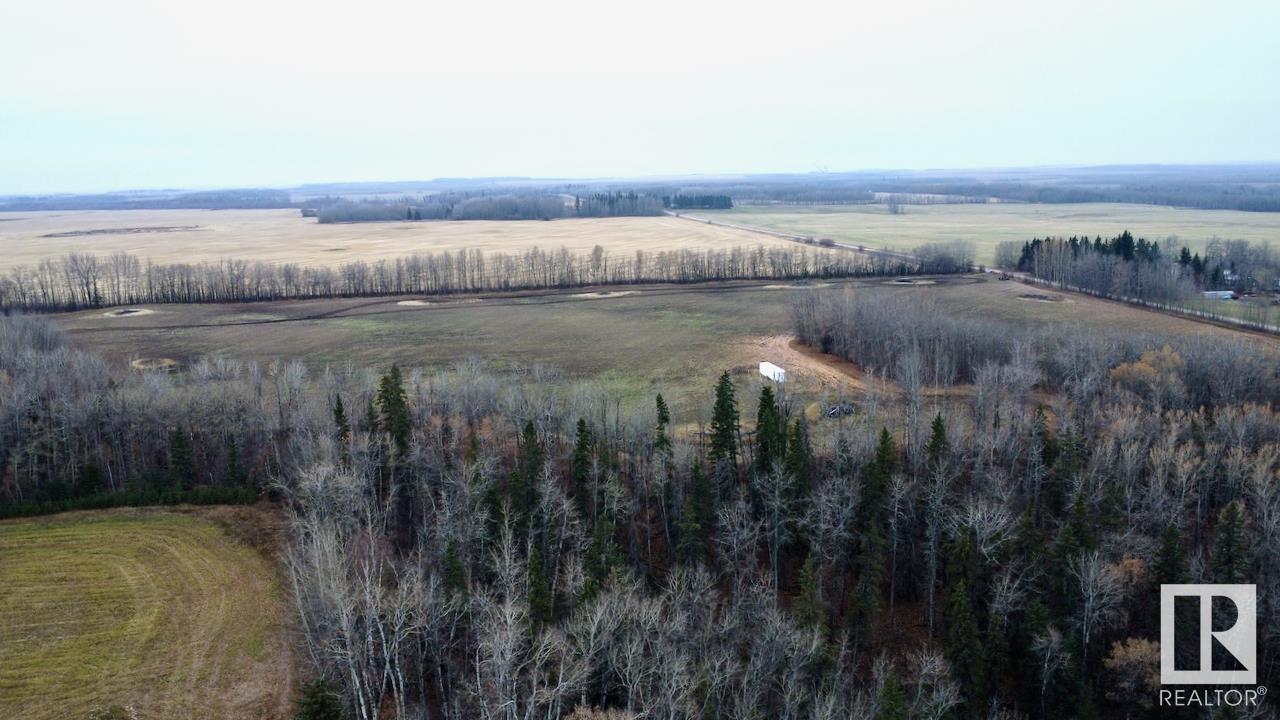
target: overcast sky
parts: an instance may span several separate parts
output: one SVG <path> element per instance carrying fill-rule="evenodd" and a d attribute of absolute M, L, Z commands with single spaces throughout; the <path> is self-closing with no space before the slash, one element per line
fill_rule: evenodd
<path fill-rule="evenodd" d="M 742 2 L 468 2 L 343 3 L 247 1 L 0 0 L 0 194 L 166 187 L 282 186 L 308 182 L 507 175 L 548 177 L 1163 162 L 1280 161 L 1280 1 L 1080 1 Z"/>

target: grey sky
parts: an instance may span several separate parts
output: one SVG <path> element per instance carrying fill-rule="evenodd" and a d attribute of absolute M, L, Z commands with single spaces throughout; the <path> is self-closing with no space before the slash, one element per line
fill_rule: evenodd
<path fill-rule="evenodd" d="M 902 3 L 728 2 L 358 3 L 333 4 L 228 0 L 216 3 L 44 0 L 0 0 L 0 193 L 259 185 L 491 175 L 584 176 L 1071 164 L 1280 160 L 1280 3 L 1273 0 L 1202 2 L 917 2 Z"/>

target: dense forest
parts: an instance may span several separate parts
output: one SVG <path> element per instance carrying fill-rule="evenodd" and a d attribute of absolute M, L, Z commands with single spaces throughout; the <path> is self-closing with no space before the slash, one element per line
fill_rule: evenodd
<path fill-rule="evenodd" d="M 19 266 L 0 278 L 0 311 L 23 310 L 50 311 L 135 304 L 252 301 L 410 294 L 438 294 L 580 287 L 599 284 L 682 283 L 748 279 L 790 280 L 946 272 L 947 262 L 924 264 L 909 258 L 864 255 L 799 246 L 636 252 L 616 257 L 598 245 L 591 252 L 550 251 L 534 248 L 518 254 L 490 253 L 466 249 L 414 255 L 371 263 L 359 261 L 332 268 L 226 259 L 218 262 L 156 264 L 122 252 L 103 257 L 85 253 L 47 259 L 34 267 Z"/>
<path fill-rule="evenodd" d="M 558 718 L 585 707 L 612 708 L 629 718 L 951 718 L 1170 717 L 1156 703 L 1159 583 L 1257 582 L 1260 628 L 1280 627 L 1280 450 L 1280 376 L 1275 353 L 1242 339 L 1145 336 L 1059 328 L 1053 333 L 969 317 L 896 293 L 806 294 L 794 306 L 800 338 L 854 360 L 881 378 L 842 420 L 808 420 L 785 392 L 727 372 L 707 394 L 707 415 L 675 418 L 659 395 L 645 412 L 625 408 L 590 387 L 557 385 L 536 374 L 494 374 L 475 362 L 435 371 L 341 367 L 310 373 L 300 364 L 208 359 L 179 374 L 115 374 L 98 358 L 69 348 L 48 321 L 26 317 L 0 318 L 0 459 L 0 508 L 91 494 L 247 488 L 276 497 L 292 518 L 288 562 L 315 696 L 337 698 L 346 710 L 327 717 Z M 1275 681 L 1280 645 L 1269 632 L 1259 637 L 1259 685 Z"/>

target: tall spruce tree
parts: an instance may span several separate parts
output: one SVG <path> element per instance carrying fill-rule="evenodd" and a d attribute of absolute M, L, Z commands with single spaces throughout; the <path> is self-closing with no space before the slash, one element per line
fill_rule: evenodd
<path fill-rule="evenodd" d="M 402 454 L 407 452 L 411 431 L 411 422 L 403 382 L 403 377 L 398 365 L 393 365 L 391 369 L 381 380 L 378 391 L 379 429 L 391 438 L 397 450 Z"/>
<path fill-rule="evenodd" d="M 190 487 L 195 483 L 197 474 L 190 437 L 183 426 L 177 426 L 170 432 L 169 445 L 169 468 L 170 480 L 173 487 L 180 490 L 184 490 Z"/>
<path fill-rule="evenodd" d="M 1249 541 L 1245 524 L 1245 516 L 1242 503 L 1238 499 L 1226 505 L 1219 514 L 1211 556 L 1214 582 L 1225 584 L 1237 584 L 1249 582 L 1250 552 Z"/>
<path fill-rule="evenodd" d="M 762 387 L 758 404 L 756 428 L 756 470 L 760 473 L 767 473 L 771 471 L 775 461 L 782 461 L 783 457 L 782 449 L 785 439 L 785 429 L 772 388 L 767 384 Z"/>
<path fill-rule="evenodd" d="M 793 423 L 785 445 L 785 468 L 793 480 L 793 493 L 796 499 L 802 502 L 808 498 L 812 485 L 811 471 L 813 466 L 812 449 L 809 438 L 808 428 L 803 418 L 797 418 Z"/>
<path fill-rule="evenodd" d="M 663 397 L 659 392 L 655 400 L 657 420 L 655 430 L 654 445 L 655 451 L 664 456 L 669 455 L 672 451 L 672 443 L 668 433 L 668 429 L 671 419 L 668 407 Z"/>
<path fill-rule="evenodd" d="M 349 421 L 340 395 L 335 394 L 334 398 L 333 413 L 333 419 L 337 437 L 340 442 L 344 442 L 349 439 L 351 430 Z"/>
<path fill-rule="evenodd" d="M 724 371 L 717 382 L 711 425 L 711 441 L 709 458 L 716 467 L 718 475 L 722 467 L 731 472 L 736 472 L 738 455 L 737 438 L 739 427 L 739 414 L 736 402 L 734 386 L 729 371 Z"/>
<path fill-rule="evenodd" d="M 592 495 L 591 483 L 594 452 L 594 439 L 592 431 L 584 419 L 579 418 L 576 428 L 575 441 L 571 461 L 571 494 L 583 519 L 590 519 L 594 509 L 591 505 Z"/>
<path fill-rule="evenodd" d="M 986 674 L 987 662 L 979 622 L 971 593 L 972 587 L 970 580 L 974 573 L 973 547 L 969 538 L 965 537 L 954 543 L 951 549 L 946 592 L 948 631 L 947 653 L 965 699 L 969 717 L 983 717 L 989 700 L 987 693 L 988 687 Z"/>
<path fill-rule="evenodd" d="M 945 422 L 941 413 L 937 413 L 931 424 L 931 430 L 930 437 L 926 445 L 925 450 L 927 468 L 932 471 L 938 467 L 947 457 L 950 451 L 950 446 L 947 436 Z"/>
<path fill-rule="evenodd" d="M 530 622 L 535 631 L 551 621 L 553 617 L 554 601 L 550 583 L 541 551 L 535 545 L 530 552 L 528 560 L 528 605 Z"/>
<path fill-rule="evenodd" d="M 802 627 L 823 629 L 825 633 L 824 620 L 825 614 L 821 594 L 821 581 L 820 572 L 814 557 L 811 553 L 806 560 L 801 570 L 799 594 L 794 604 L 794 612 L 798 624 Z"/>
<path fill-rule="evenodd" d="M 450 539 L 442 561 L 442 578 L 445 591 L 452 595 L 466 595 L 466 586 L 465 567 L 461 556 L 459 544 L 456 539 Z"/>

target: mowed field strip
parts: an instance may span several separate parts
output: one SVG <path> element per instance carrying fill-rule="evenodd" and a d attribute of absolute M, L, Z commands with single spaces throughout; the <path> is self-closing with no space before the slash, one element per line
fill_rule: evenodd
<path fill-rule="evenodd" d="M 1202 250 L 1210 238 L 1237 239 L 1280 244 L 1280 214 L 1111 203 L 1054 204 L 992 203 L 988 204 L 903 205 L 901 215 L 890 214 L 884 205 L 742 206 L 726 211 L 687 211 L 686 216 L 702 217 L 765 229 L 831 239 L 873 249 L 910 250 L 926 242 L 965 240 L 975 243 L 979 262 L 992 263 L 999 241 L 1023 241 L 1048 235 L 1080 235 L 1112 237 L 1127 229 L 1139 237 L 1161 241 L 1172 237 L 1195 250 Z"/>
<path fill-rule="evenodd" d="M 293 663 L 288 633 L 290 613 L 273 562 L 205 517 L 256 511 L 213 507 L 193 515 L 157 510 L 111 510 L 0 522 L 0 717 L 32 720 L 87 717 L 115 706 L 142 718 L 280 718 L 289 715 Z"/>
<path fill-rule="evenodd" d="M 579 218 L 548 221 L 444 221 L 320 224 L 313 218 L 302 218 L 297 210 L 133 210 L 23 213 L 0 213 L 0 273 L 17 265 L 35 265 L 44 257 L 60 257 L 72 252 L 105 255 L 121 250 L 160 263 L 210 261 L 227 258 L 308 265 L 336 265 L 357 260 L 371 262 L 419 253 L 476 249 L 488 253 L 518 254 L 533 248 L 586 252 L 599 245 L 614 257 L 631 256 L 638 250 L 714 249 L 784 245 L 786 241 L 754 233 L 695 223 L 671 217 Z"/>

